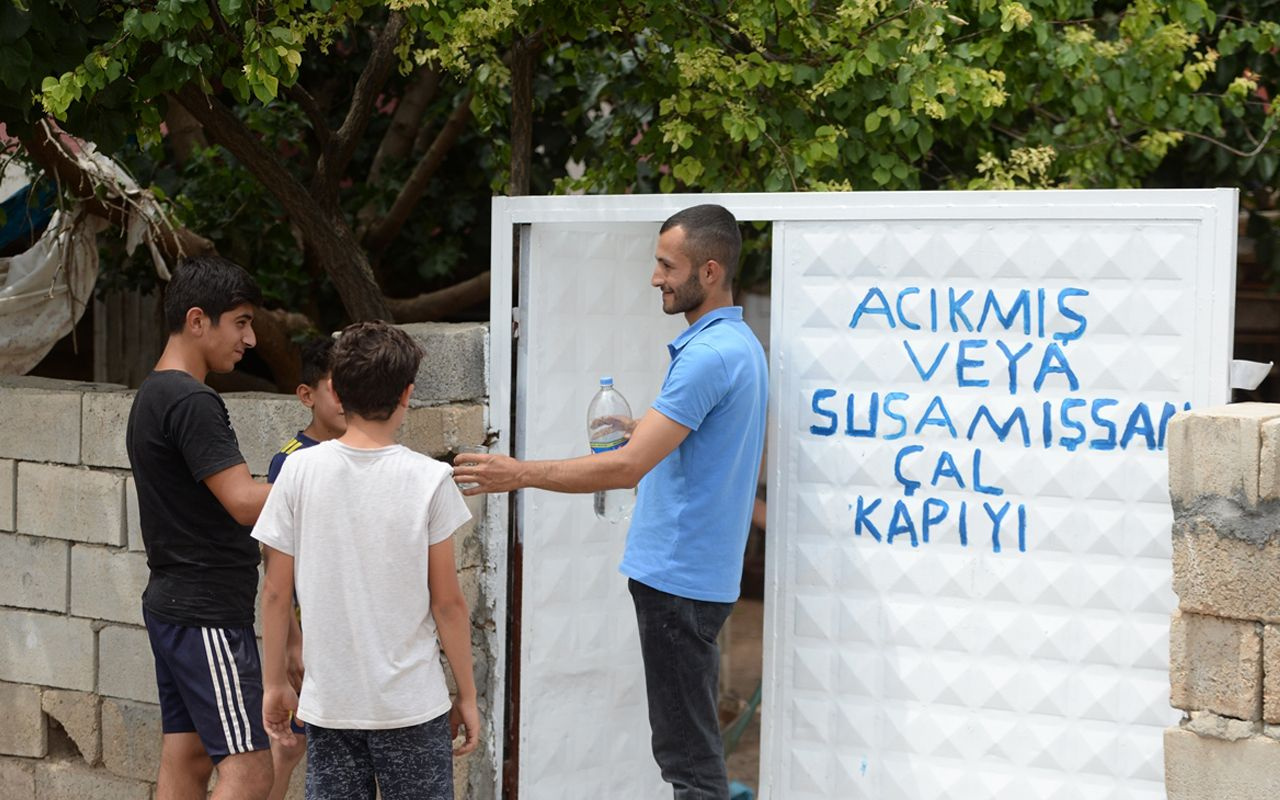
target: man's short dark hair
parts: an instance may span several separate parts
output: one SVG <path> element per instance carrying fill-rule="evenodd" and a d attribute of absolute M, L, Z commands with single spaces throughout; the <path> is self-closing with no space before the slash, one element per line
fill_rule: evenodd
<path fill-rule="evenodd" d="M 303 383 L 314 388 L 318 385 L 321 380 L 330 375 L 332 366 L 332 352 L 334 345 L 334 338 L 325 336 L 312 339 L 303 345 L 301 351 L 301 379 Z"/>
<path fill-rule="evenodd" d="M 354 414 L 365 419 L 379 421 L 389 419 L 397 407 L 401 394 L 414 380 L 425 351 L 403 330 L 381 321 L 353 323 L 344 329 L 333 347 L 331 359 L 331 383 L 347 415 Z"/>
<path fill-rule="evenodd" d="M 685 231 L 684 251 L 697 269 L 710 260 L 716 260 L 724 268 L 728 282 L 732 282 L 736 274 L 741 248 L 741 234 L 735 217 L 723 206 L 712 204 L 704 204 L 688 208 L 674 214 L 663 223 L 660 234 L 678 226 Z"/>
<path fill-rule="evenodd" d="M 216 327 L 222 314 L 243 304 L 261 305 L 262 299 L 261 291 L 254 280 L 242 267 L 223 257 L 214 254 L 186 258 L 179 262 L 164 293 L 164 310 L 165 322 L 169 333 L 179 333 L 183 328 L 188 310 L 199 307 Z"/>

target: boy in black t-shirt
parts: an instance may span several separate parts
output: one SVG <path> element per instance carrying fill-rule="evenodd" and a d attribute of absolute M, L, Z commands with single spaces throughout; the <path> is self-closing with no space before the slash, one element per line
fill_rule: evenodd
<path fill-rule="evenodd" d="M 300 402 L 312 411 L 312 419 L 308 426 L 288 440 L 270 462 L 267 479 L 269 483 L 274 483 L 286 459 L 295 452 L 341 436 L 346 431 L 346 422 L 341 405 L 331 387 L 331 358 L 334 340 L 327 337 L 313 340 L 302 347 L 302 381 L 295 390 Z M 275 777 L 270 800 L 283 800 L 288 790 L 291 776 L 306 750 L 304 725 L 290 721 L 295 740 L 291 745 L 274 738 L 271 745 Z M 303 674 L 300 618 L 295 607 L 287 644 L 288 678 L 295 691 L 300 691 Z M 264 549 L 264 560 L 270 551 Z"/>
<path fill-rule="evenodd" d="M 169 337 L 163 354 L 136 394 L 128 422 L 127 448 L 137 487 L 141 530 L 151 576 L 142 598 L 144 618 L 153 649 L 164 734 L 157 786 L 157 798 L 204 797 L 214 764 L 219 774 L 214 800 L 266 799 L 272 784 L 272 767 L 261 719 L 262 682 L 253 622 L 260 550 L 249 534 L 271 488 L 252 479 L 220 396 L 203 382 L 209 372 L 230 372 L 255 341 L 251 320 L 262 296 L 252 278 L 242 268 L 219 256 L 200 256 L 182 261 L 165 291 L 164 310 Z"/>

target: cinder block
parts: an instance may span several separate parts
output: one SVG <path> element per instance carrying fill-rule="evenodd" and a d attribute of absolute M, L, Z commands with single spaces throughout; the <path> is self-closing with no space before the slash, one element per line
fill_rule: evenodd
<path fill-rule="evenodd" d="M 16 463 L 12 460 L 0 460 L 0 531 L 13 531 L 15 525 Z"/>
<path fill-rule="evenodd" d="M 21 608 L 65 612 L 67 608 L 68 582 L 68 543 L 63 541 L 4 533 L 0 533 L 0 605 Z"/>
<path fill-rule="evenodd" d="M 35 771 L 37 800 L 150 800 L 153 786 L 150 782 L 139 781 L 115 776 L 103 769 L 95 769 L 69 762 L 46 761 L 36 764 Z"/>
<path fill-rule="evenodd" d="M 0 798 L 7 800 L 35 800 L 35 761 L 0 757 Z"/>
<path fill-rule="evenodd" d="M 27 463 L 19 463 L 17 473 L 17 531 L 26 534 L 117 546 L 125 544 L 124 505 L 124 475 L 75 467 Z"/>
<path fill-rule="evenodd" d="M 47 726 L 41 707 L 41 695 L 39 686 L 10 683 L 0 683 L 0 732 L 0 754 L 38 758 L 43 758 L 47 752 Z"/>
<path fill-rule="evenodd" d="M 108 625 L 99 632 L 99 655 L 98 692 L 104 697 L 122 698 L 147 703 L 159 703 L 155 678 L 154 659 L 146 629 L 113 625 Z"/>
<path fill-rule="evenodd" d="M 1280 741 L 1262 736 L 1231 742 L 1201 736 L 1186 730 L 1171 728 L 1166 730 L 1164 738 L 1165 768 L 1165 786 L 1168 800 L 1254 800 L 1277 796 L 1280 791 Z"/>
<path fill-rule="evenodd" d="M 1263 700 L 1263 720 L 1270 724 L 1280 724 L 1280 625 L 1266 625 L 1263 634 L 1263 673 L 1264 677 Z"/>
<path fill-rule="evenodd" d="M 1262 446 L 1261 444 L 1259 498 L 1261 502 L 1280 501 L 1280 418 L 1263 423 L 1261 430 Z"/>
<path fill-rule="evenodd" d="M 45 689 L 42 694 L 42 708 L 46 714 L 58 723 L 74 743 L 89 766 L 97 765 L 101 757 L 101 729 L 98 695 L 91 693 L 65 690 Z"/>
<path fill-rule="evenodd" d="M 223 396 L 241 449 L 251 473 L 258 476 L 265 476 L 272 458 L 284 443 L 298 431 L 303 429 L 310 423 L 311 413 L 295 396 L 260 392 L 230 393 Z"/>
<path fill-rule="evenodd" d="M 455 553 L 459 568 L 481 567 L 488 563 L 485 557 L 484 526 L 487 497 L 483 495 L 464 497 L 464 502 L 472 515 L 471 519 L 454 532 L 455 542 Z"/>
<path fill-rule="evenodd" d="M 145 554 L 77 544 L 71 550 L 71 613 L 77 616 L 142 625 L 141 596 L 148 582 L 149 574 Z"/>
<path fill-rule="evenodd" d="M 87 691 L 95 689 L 95 651 L 92 624 L 89 620 L 36 612 L 0 608 L 0 680 Z"/>
<path fill-rule="evenodd" d="M 484 406 L 477 404 L 460 404 L 456 405 L 411 408 L 406 415 L 405 420 L 398 432 L 398 441 L 413 450 L 437 458 L 456 452 L 459 447 L 481 445 L 484 440 Z"/>
<path fill-rule="evenodd" d="M 1207 615 L 1265 622 L 1280 622 L 1280 539 L 1274 537 L 1259 545 L 1236 537 L 1220 535 L 1204 518 L 1176 519 L 1173 529 L 1173 587 L 1182 610 Z"/>
<path fill-rule="evenodd" d="M 1199 735 L 1229 741 L 1238 741 L 1263 733 L 1264 726 L 1259 721 L 1248 721 L 1219 715 L 1209 711 L 1190 711 L 1188 721 L 1184 721 L 1183 728 Z"/>
<path fill-rule="evenodd" d="M 163 734 L 162 730 L 160 708 L 156 705 L 104 698 L 102 702 L 101 712 L 102 724 L 102 756 L 104 766 L 115 775 L 143 780 L 154 780 L 159 762 Z"/>
<path fill-rule="evenodd" d="M 443 323 L 434 322 L 399 325 L 424 348 L 425 354 L 416 377 L 411 403 L 415 405 L 427 405 L 479 399 L 487 397 L 487 345 L 488 327 L 486 323 Z"/>
<path fill-rule="evenodd" d="M 128 549 L 135 552 L 145 552 L 141 532 L 139 504 L 135 479 L 131 475 L 126 478 L 125 492 L 127 543 Z"/>
<path fill-rule="evenodd" d="M 1171 705 L 1187 711 L 1208 711 L 1242 720 L 1259 720 L 1261 716 L 1262 682 L 1262 638 L 1258 623 L 1193 614 L 1179 611 L 1172 616 L 1170 644 Z"/>
<path fill-rule="evenodd" d="M 1169 422 L 1167 443 L 1169 455 L 1170 489 L 1175 508 L 1193 505 L 1202 498 L 1216 496 L 1237 500 L 1248 506 L 1255 506 L 1259 499 L 1262 426 L 1267 421 L 1280 418 L 1280 404 L 1239 403 L 1179 413 Z"/>
<path fill-rule="evenodd" d="M 85 393 L 82 398 L 81 441 L 81 462 L 86 465 L 130 469 L 126 445 L 127 422 L 135 393 L 131 391 L 98 391 Z"/>
<path fill-rule="evenodd" d="M 23 460 L 75 464 L 80 462 L 80 420 L 81 396 L 87 384 L 26 377 L 2 376 L 0 380 L 0 418 L 5 422 L 0 428 L 0 457 Z"/>

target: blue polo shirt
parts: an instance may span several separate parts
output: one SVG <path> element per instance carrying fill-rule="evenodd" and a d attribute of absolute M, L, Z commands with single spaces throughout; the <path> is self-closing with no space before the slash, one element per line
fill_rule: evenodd
<path fill-rule="evenodd" d="M 641 480 L 620 572 L 656 590 L 691 599 L 729 603 L 738 599 L 744 550 L 756 491 L 765 433 L 767 396 L 767 367 L 762 347 L 742 318 L 742 307 L 726 307 L 707 313 L 667 346 L 672 359 L 654 409 L 691 431 L 684 441 Z"/>

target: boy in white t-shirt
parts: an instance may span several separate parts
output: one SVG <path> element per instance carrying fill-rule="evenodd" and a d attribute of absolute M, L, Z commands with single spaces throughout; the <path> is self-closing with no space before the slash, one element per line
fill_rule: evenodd
<path fill-rule="evenodd" d="M 422 351 L 406 333 L 385 323 L 371 322 L 346 327 L 333 349 L 331 386 L 344 407 L 347 433 L 294 454 L 286 461 L 252 534 L 271 550 L 263 588 L 263 723 L 271 737 L 291 743 L 290 717 L 293 712 L 308 725 L 306 793 L 309 800 L 365 798 L 452 800 L 452 756 L 471 752 L 478 743 L 479 721 L 471 657 L 469 612 L 456 577 L 452 533 L 471 517 L 446 465 L 396 444 L 394 436 L 405 415 Z M 298 694 L 287 680 L 285 652 L 295 585 L 300 606 L 307 609 L 307 634 L 303 642 L 304 679 Z M 440 658 L 442 650 L 454 674 L 459 696 L 451 704 Z M 465 743 L 450 752 L 460 725 L 465 728 Z"/>

